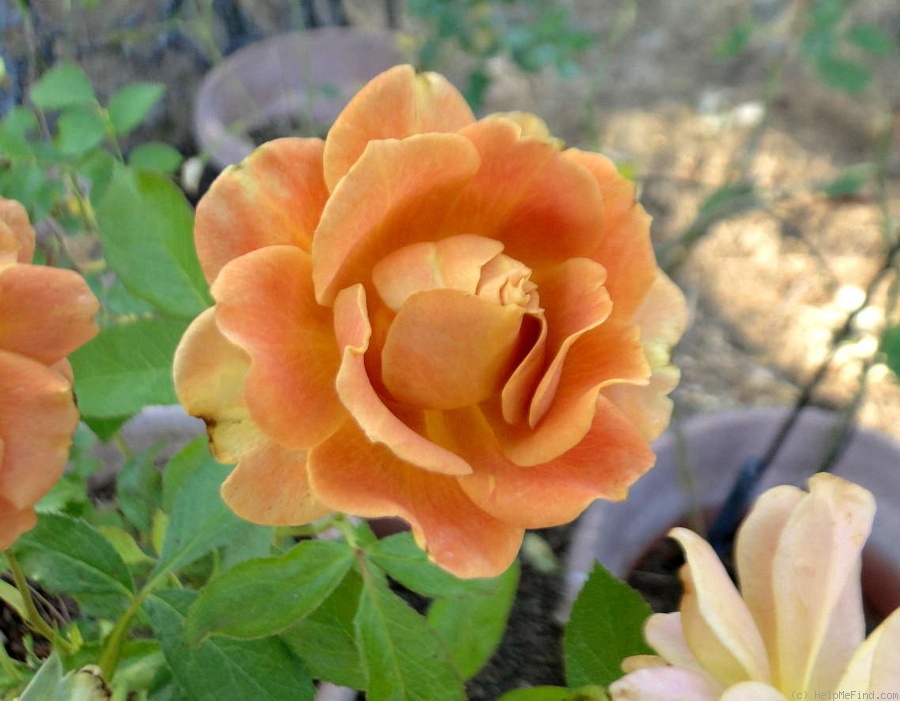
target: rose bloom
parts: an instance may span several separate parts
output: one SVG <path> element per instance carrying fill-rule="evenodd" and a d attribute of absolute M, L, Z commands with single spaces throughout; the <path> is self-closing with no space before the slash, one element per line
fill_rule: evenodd
<path fill-rule="evenodd" d="M 655 461 L 648 443 L 666 427 L 671 408 L 667 395 L 678 381 L 668 353 L 683 331 L 687 311 L 681 293 L 657 268 L 649 236 L 649 217 L 635 201 L 635 189 L 604 156 L 563 148 L 536 116 L 518 113 L 475 119 L 462 97 L 443 77 L 401 65 L 375 78 L 356 95 L 335 122 L 326 140 L 289 138 L 269 142 L 220 176 L 196 208 L 196 248 L 216 304 L 193 322 L 175 355 L 175 380 L 180 399 L 190 413 L 206 420 L 215 457 L 238 465 L 223 486 L 223 499 L 242 517 L 263 524 L 303 524 L 334 510 L 364 517 L 401 516 L 434 562 L 462 577 L 497 576 L 515 559 L 525 529 L 568 523 L 596 498 L 618 499 Z"/>
<path fill-rule="evenodd" d="M 78 413 L 73 395 L 71 367 L 65 357 L 98 333 L 92 319 L 100 306 L 84 280 L 74 271 L 31 265 L 35 247 L 35 233 L 21 204 L 0 197 L 0 549 L 6 549 L 23 533 L 35 526 L 34 504 L 56 483 L 66 464 L 72 436 L 78 424 Z"/>
<path fill-rule="evenodd" d="M 680 613 L 654 614 L 646 623 L 645 638 L 659 655 L 627 658 L 622 667 L 628 674 L 609 687 L 613 701 L 772 701 L 823 698 L 826 692 L 846 692 L 829 698 L 859 698 L 858 693 L 900 693 L 900 610 L 894 612 L 864 641 L 865 633 L 860 578 L 862 548 L 870 532 L 875 506 L 871 493 L 857 485 L 823 472 L 809 479 L 809 494 L 793 486 L 778 486 L 762 494 L 747 517 L 736 539 L 736 567 L 743 594 L 738 592 L 712 548 L 695 533 L 678 527 L 669 534 L 683 547 L 687 562 L 681 573 L 685 589 Z"/>

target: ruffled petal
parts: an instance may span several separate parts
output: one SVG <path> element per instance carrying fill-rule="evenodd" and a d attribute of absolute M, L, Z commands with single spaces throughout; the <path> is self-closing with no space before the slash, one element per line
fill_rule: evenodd
<path fill-rule="evenodd" d="M 607 402 L 600 399 L 589 431 L 574 447 L 548 463 L 522 468 L 508 459 L 492 436 L 491 428 L 477 409 L 445 413 L 444 420 L 453 448 L 475 468 L 473 474 L 460 477 L 459 483 L 473 501 L 496 518 L 527 528 L 540 528 L 558 525 L 573 520 L 596 498 L 616 500 L 625 498 L 628 487 L 656 462 L 653 452 L 637 431 Z"/>
<path fill-rule="evenodd" d="M 245 378 L 250 366 L 250 360 L 246 353 L 223 336 L 216 323 L 214 307 L 202 312 L 191 324 L 182 338 L 176 351 L 173 364 L 175 387 L 178 397 L 186 412 L 206 422 L 212 454 L 220 461 L 226 463 L 236 462 L 242 454 L 253 449 L 265 438 L 250 416 L 244 396 Z"/>
<path fill-rule="evenodd" d="M 70 382 L 60 373 L 30 358 L 0 350 L 0 440 L 3 446 L 2 464 L 0 468 L 0 497 L 17 509 L 32 507 L 58 480 L 65 466 L 73 434 L 78 424 L 78 415 Z"/>
<path fill-rule="evenodd" d="M 221 488 L 222 498 L 237 515 L 251 522 L 266 525 L 302 525 L 316 520 L 332 511 L 319 501 L 310 488 L 306 464 L 306 451 L 291 449 L 270 440 L 265 440 L 244 454 Z"/>
<path fill-rule="evenodd" d="M 569 149 L 562 155 L 567 161 L 586 169 L 593 177 L 603 193 L 604 213 L 599 243 L 590 256 L 605 266 L 608 272 L 607 287 L 615 304 L 613 313 L 617 318 L 628 319 L 635 313 L 656 278 L 658 271 L 650 237 L 650 217 L 636 200 L 634 183 L 620 176 L 613 161 L 600 154 Z"/>
<path fill-rule="evenodd" d="M 35 232 L 31 225 L 25 208 L 17 201 L 0 197 L 0 264 L 13 262 L 26 263 L 31 263 L 34 254 L 36 237 Z"/>
<path fill-rule="evenodd" d="M 524 529 L 498 521 L 477 507 L 459 487 L 456 478 L 423 471 L 401 460 L 386 447 L 371 442 L 351 421 L 324 442 L 310 451 L 309 468 L 313 490 L 322 501 L 336 510 L 365 517 L 398 516 L 409 522 L 416 540 L 434 562 L 457 576 L 467 578 L 497 576 L 507 569 L 515 558 L 521 543 Z"/>
<path fill-rule="evenodd" d="M 681 602 L 681 623 L 685 638 L 692 652 L 702 666 L 727 686 L 744 681 L 770 681 L 770 676 L 765 647 L 753 618 L 717 556 L 707 542 L 691 531 L 683 528 L 675 528 L 669 533 L 683 548 L 687 562 L 681 572 L 685 591 Z"/>
<path fill-rule="evenodd" d="M 318 139 L 282 138 L 263 144 L 240 163 L 229 167 L 217 178 L 197 206 L 195 226 L 195 243 L 202 268 L 207 280 L 212 284 L 225 264 L 251 251 L 268 246 L 286 244 L 310 252 L 312 237 L 328 197 L 322 173 L 323 142 Z"/>
<path fill-rule="evenodd" d="M 246 377 L 246 402 L 255 423 L 268 435 L 283 444 L 295 448 L 307 448 L 319 442 L 338 426 L 346 414 L 338 398 L 334 385 L 340 358 L 334 334 L 331 310 L 317 304 L 312 290 L 312 262 L 309 254 L 293 246 L 269 246 L 238 258 L 223 268 L 212 288 L 212 293 L 217 302 L 216 317 L 222 333 L 250 356 L 250 368 Z"/>
<path fill-rule="evenodd" d="M 639 340 L 639 329 L 610 320 L 580 336 L 571 347 L 561 368 L 553 401 L 545 414 L 533 429 L 526 424 L 509 425 L 496 407 L 486 406 L 491 423 L 507 457 L 517 465 L 530 466 L 551 461 L 578 444 L 588 432 L 594 420 L 599 392 L 604 387 L 620 382 L 646 384 L 649 371 Z"/>
<path fill-rule="evenodd" d="M 321 304 L 330 305 L 340 290 L 356 283 L 369 283 L 373 266 L 390 253 L 413 243 L 438 240 L 447 236 L 479 232 L 472 230 L 454 230 L 445 235 L 439 235 L 459 193 L 479 168 L 479 156 L 470 141 L 458 135 L 434 133 L 410 137 L 401 141 L 371 141 L 352 169 L 340 182 L 329 199 L 313 242 L 314 278 L 317 297 Z"/>
<path fill-rule="evenodd" d="M 388 391 L 400 402 L 422 409 L 445 410 L 478 404 L 499 392 L 517 362 L 528 351 L 519 335 L 525 310 L 515 305 L 500 306 L 457 290 L 444 289 L 416 293 L 401 307 L 388 332 L 382 353 L 382 377 Z"/>
<path fill-rule="evenodd" d="M 506 254 L 539 272 L 571 258 L 589 256 L 600 243 L 603 224 L 603 197 L 596 181 L 583 169 L 566 160 L 554 146 L 542 140 L 524 137 L 520 126 L 506 119 L 488 117 L 459 132 L 475 144 L 481 159 L 481 167 L 444 223 L 444 231 L 451 233 L 470 232 L 504 241 Z"/>
<path fill-rule="evenodd" d="M 48 365 L 60 360 L 95 336 L 99 330 L 92 320 L 100 305 L 83 278 L 73 271 L 49 267 L 19 264 L 0 268 L 0 348 L 25 355 Z"/>
<path fill-rule="evenodd" d="M 325 149 L 324 168 L 329 190 L 333 191 L 340 180 L 358 160 L 370 141 L 388 139 L 402 139 L 413 135 L 434 132 L 454 132 L 474 121 L 474 116 L 464 98 L 443 76 L 429 72 L 417 74 L 410 65 L 395 67 L 377 76 L 355 95 L 335 121 L 329 132 Z"/>
<path fill-rule="evenodd" d="M 367 313 L 365 291 L 361 284 L 341 291 L 334 305 L 335 330 L 339 346 L 342 350 L 342 359 L 336 382 L 337 391 L 342 401 L 370 441 L 385 444 L 399 459 L 430 471 L 452 475 L 470 473 L 472 469 L 463 459 L 422 436 L 394 414 L 375 390 L 369 377 L 365 359 L 371 336 L 371 328 Z"/>
<path fill-rule="evenodd" d="M 886 694 L 881 698 L 888 698 L 887 693 L 891 692 L 896 693 L 900 686 L 900 608 L 880 624 L 857 650 L 850 662 L 844 674 L 834 688 L 848 693 L 855 690 L 874 691 L 878 699 L 880 694 Z"/>
<path fill-rule="evenodd" d="M 835 672 L 844 667 L 864 634 L 859 614 L 846 615 L 849 611 L 862 606 L 859 585 L 860 554 L 871 529 L 875 506 L 871 493 L 859 486 L 829 474 L 820 473 L 809 479 L 810 493 L 799 502 L 785 525 L 775 554 L 772 572 L 776 611 L 777 651 L 780 675 L 779 688 L 790 689 L 818 688 L 811 685 L 827 680 L 836 681 Z M 835 618 L 836 610 L 846 616 L 842 621 Z"/>
<path fill-rule="evenodd" d="M 711 689 L 702 676 L 690 670 L 673 667 L 656 667 L 637 670 L 629 674 L 610 685 L 609 690 L 612 701 L 717 701 L 717 694 Z"/>

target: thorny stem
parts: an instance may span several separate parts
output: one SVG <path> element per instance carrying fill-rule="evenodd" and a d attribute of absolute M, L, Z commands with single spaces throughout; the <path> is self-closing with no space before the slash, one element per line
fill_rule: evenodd
<path fill-rule="evenodd" d="M 31 629 L 51 642 L 53 646 L 66 654 L 74 652 L 73 646 L 45 621 L 37 609 L 26 577 L 16 557 L 7 551 L 4 555 L 11 571 L 15 585 L 21 594 L 26 616 L 26 623 Z"/>

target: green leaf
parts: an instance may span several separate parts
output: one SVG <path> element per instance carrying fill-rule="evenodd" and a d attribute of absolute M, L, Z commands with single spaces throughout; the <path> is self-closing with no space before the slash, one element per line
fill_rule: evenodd
<path fill-rule="evenodd" d="M 654 653 L 643 640 L 643 625 L 652 612 L 639 594 L 605 570 L 598 562 L 594 568 L 574 604 L 564 636 L 566 680 L 569 686 L 608 685 L 622 676 L 621 661 L 628 656 Z"/>
<path fill-rule="evenodd" d="M 872 78 L 872 73 L 868 68 L 857 62 L 828 54 L 819 57 L 816 61 L 817 73 L 826 84 L 849 93 L 859 93 L 867 87 Z"/>
<path fill-rule="evenodd" d="M 316 609 L 336 587 L 356 560 L 354 549 L 342 542 L 318 541 L 307 540 L 299 543 L 284 555 L 243 562 L 208 582 L 201 596 L 190 609 L 185 631 L 185 639 L 194 645 L 215 632 L 240 639 L 254 639 L 278 633 Z"/>
<path fill-rule="evenodd" d="M 95 96 L 90 80 L 81 68 L 71 63 L 62 63 L 52 68 L 45 73 L 32 88 L 30 94 L 31 101 L 38 107 L 44 110 L 63 108 L 72 105 L 83 104 L 92 102 Z"/>
<path fill-rule="evenodd" d="M 63 154 L 71 156 L 85 153 L 97 147 L 103 142 L 105 135 L 105 128 L 102 120 L 96 109 L 90 105 L 75 105 L 66 108 L 61 114 L 57 123 L 56 144 Z"/>
<path fill-rule="evenodd" d="M 132 536 L 128 532 L 121 528 L 113 526 L 107 526 L 101 525 L 96 528 L 110 543 L 115 549 L 126 564 L 131 565 L 152 562 L 152 558 L 143 551 Z"/>
<path fill-rule="evenodd" d="M 196 598 L 197 592 L 182 589 L 159 592 L 147 600 L 145 605 L 149 613 L 154 635 L 160 641 L 163 652 L 177 682 L 189 699 L 213 699 L 220 701 L 313 701 L 315 689 L 301 661 L 295 657 L 287 646 L 277 638 L 248 641 L 237 641 L 224 638 L 211 638 L 198 647 L 190 647 L 184 642 L 183 634 L 186 611 Z"/>
<path fill-rule="evenodd" d="M 502 695 L 498 701 L 608 701 L 609 697 L 603 689 L 597 686 L 585 687 L 574 690 L 563 687 L 542 686 L 515 690 Z"/>
<path fill-rule="evenodd" d="M 110 419 L 135 414 L 147 405 L 165 405 L 177 403 L 171 372 L 172 361 L 176 347 L 187 326 L 187 322 L 175 319 L 144 319 L 104 329 L 90 342 L 73 353 L 70 358 L 75 374 L 75 387 L 82 416 Z"/>
<path fill-rule="evenodd" d="M 819 185 L 817 189 L 832 198 L 839 198 L 859 194 L 874 175 L 876 171 L 875 165 L 871 163 L 861 163 L 847 168 L 833 180 Z"/>
<path fill-rule="evenodd" d="M 184 160 L 182 154 L 170 145 L 158 142 L 149 142 L 139 145 L 130 151 L 128 159 L 130 167 L 157 171 L 161 173 L 168 174 L 175 172 Z"/>
<path fill-rule="evenodd" d="M 13 547 L 13 551 L 29 575 L 52 591 L 61 593 L 99 595 L 130 599 L 134 591 L 132 579 L 125 563 L 110 543 L 96 530 L 84 521 L 60 514 L 40 514 L 35 529 L 20 537 Z"/>
<path fill-rule="evenodd" d="M 145 450 L 134 455 L 126 461 L 116 478 L 116 493 L 121 511 L 131 524 L 140 532 L 148 532 L 151 527 L 152 515 L 161 505 L 162 476 L 160 472 L 154 465 L 157 450 Z"/>
<path fill-rule="evenodd" d="M 117 92 L 110 100 L 107 106 L 108 117 L 116 134 L 124 134 L 130 131 L 140 124 L 147 116 L 156 103 L 160 100 L 166 90 L 164 84 L 152 82 L 138 82 L 126 86 Z"/>
<path fill-rule="evenodd" d="M 155 576 L 182 568 L 214 549 L 225 545 L 248 530 L 263 528 L 238 518 L 221 499 L 219 489 L 231 468 L 218 464 L 210 455 L 206 466 L 193 472 L 183 483 L 174 501 L 157 566 L 154 571 Z"/>
<path fill-rule="evenodd" d="M 885 329 L 881 340 L 880 349 L 885 356 L 885 364 L 900 378 L 900 325 L 895 325 Z"/>
<path fill-rule="evenodd" d="M 493 591 L 487 591 L 480 587 L 470 595 L 462 597 L 436 599 L 428 609 L 427 619 L 449 650 L 453 663 L 464 679 L 470 678 L 480 670 L 495 651 L 503 636 L 510 611 L 516 594 L 519 577 L 519 569 L 517 561 L 502 576 L 489 580 L 482 580 L 485 584 L 489 581 L 493 586 Z"/>
<path fill-rule="evenodd" d="M 101 239 L 106 259 L 131 293 L 148 301 L 162 311 L 182 317 L 193 318 L 212 303 L 195 251 L 192 234 L 193 212 L 185 197 L 170 180 L 158 173 L 117 168 L 97 211 Z"/>
<path fill-rule="evenodd" d="M 100 440 L 105 442 L 112 438 L 119 430 L 133 415 L 129 415 L 109 418 L 91 417 L 83 415 L 81 417 L 84 422 L 96 436 Z"/>
<path fill-rule="evenodd" d="M 352 569 L 324 603 L 308 616 L 282 632 L 280 637 L 305 663 L 313 678 L 323 679 L 339 685 L 362 690 L 366 689 L 366 680 L 356 642 L 353 622 L 357 612 L 362 586 L 362 577 Z"/>
<path fill-rule="evenodd" d="M 208 440 L 205 436 L 201 436 L 188 443 L 170 459 L 163 473 L 162 507 L 165 512 L 172 513 L 175 507 L 176 500 L 181 492 L 184 484 L 195 472 L 207 469 L 216 469 L 219 464 L 210 453 L 208 446 Z"/>
<path fill-rule="evenodd" d="M 53 699 L 56 687 L 63 680 L 63 666 L 58 654 L 54 651 L 35 674 L 18 701 L 48 701 Z"/>
<path fill-rule="evenodd" d="M 851 43 L 857 46 L 871 55 L 882 56 L 890 54 L 897 47 L 891 36 L 878 26 L 870 24 L 857 24 L 849 28 L 846 34 L 846 39 Z"/>
<path fill-rule="evenodd" d="M 429 627 L 426 621 L 388 588 L 386 583 L 374 573 L 366 571 L 364 575 L 364 585 L 355 622 L 355 628 L 367 681 L 367 700 L 374 701 L 461 701 L 465 698 L 463 683 L 453 666 L 445 649 L 434 630 Z"/>

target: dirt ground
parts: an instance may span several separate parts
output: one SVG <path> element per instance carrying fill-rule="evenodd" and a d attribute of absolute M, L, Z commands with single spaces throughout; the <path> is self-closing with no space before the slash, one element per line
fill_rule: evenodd
<path fill-rule="evenodd" d="M 859 407 L 860 423 L 900 439 L 900 386 L 883 363 L 866 366 L 884 326 L 890 276 L 866 299 L 865 291 L 882 266 L 887 249 L 886 230 L 896 236 L 900 202 L 900 58 L 896 53 L 879 61 L 872 87 L 852 97 L 822 84 L 796 53 L 786 27 L 792 3 L 785 0 L 640 0 L 630 28 L 616 45 L 609 43 L 610 27 L 623 19 L 632 3 L 615 0 L 570 1 L 582 24 L 602 39 L 587 57 L 582 75 L 566 82 L 553 74 L 523 75 L 501 59 L 491 64 L 495 80 L 488 95 L 488 110 L 526 109 L 545 116 L 553 131 L 574 146 L 598 147 L 632 172 L 641 185 L 641 200 L 654 217 L 654 239 L 662 253 L 695 225 L 703 204 L 712 193 L 727 183 L 752 182 L 760 194 L 760 207 L 711 223 L 672 273 L 687 294 L 693 320 L 675 355 L 684 378 L 674 395 L 680 416 L 744 406 L 791 404 L 830 351 L 833 335 L 854 308 L 867 300 L 849 341 L 840 346 L 812 402 L 837 409 L 853 401 L 863 373 L 868 385 Z M 59 8 L 66 3 L 44 0 L 33 3 L 45 17 L 44 30 L 56 27 L 59 52 L 76 50 L 77 58 L 94 79 L 101 95 L 138 78 L 166 81 L 167 101 L 142 136 L 158 134 L 189 154 L 193 146 L 189 129 L 192 99 L 209 62 L 196 33 L 152 24 L 162 2 L 111 2 L 68 23 Z M 533 662 L 534 649 L 517 662 L 519 677 L 503 676 L 495 663 L 472 698 L 495 698 L 498 690 L 520 683 L 556 683 L 560 668 Z M 881 159 L 887 172 L 882 191 L 870 184 L 858 194 L 832 200 L 816 189 L 852 166 Z M 755 35 L 746 52 L 735 58 L 717 58 L 715 47 L 750 12 L 761 18 L 768 30 Z M 267 32 L 298 25 L 287 0 L 242 3 L 259 28 Z M 900 37 L 900 6 L 893 0 L 859 0 L 855 14 Z M 381 2 L 347 1 L 351 17 L 359 24 L 381 24 Z M 542 596 L 525 602 L 525 616 L 536 620 L 553 612 Z M 767 99 L 765 86 L 786 55 L 778 88 Z M 535 649 L 556 645 L 544 636 L 558 633 L 539 632 Z M 420 28 L 406 21 L 400 29 L 414 37 Z M 459 66 L 451 61 L 446 68 L 451 75 Z"/>

